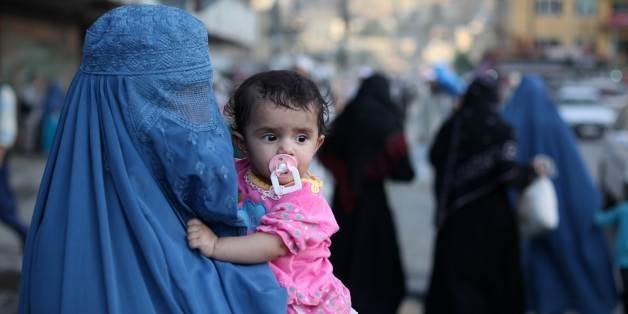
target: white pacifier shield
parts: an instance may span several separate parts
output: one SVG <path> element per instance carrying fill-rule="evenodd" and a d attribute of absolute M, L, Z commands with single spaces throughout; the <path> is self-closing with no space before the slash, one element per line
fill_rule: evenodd
<path fill-rule="evenodd" d="M 302 188 L 301 178 L 297 166 L 297 160 L 293 156 L 285 154 L 277 154 L 269 161 L 269 169 L 271 173 L 271 182 L 275 193 L 279 196 L 287 194 L 298 190 Z M 293 185 L 289 186 L 280 185 L 278 177 L 292 175 L 293 179 Z"/>

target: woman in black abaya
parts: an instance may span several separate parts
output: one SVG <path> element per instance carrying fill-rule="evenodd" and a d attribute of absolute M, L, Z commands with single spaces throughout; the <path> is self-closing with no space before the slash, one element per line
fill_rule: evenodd
<path fill-rule="evenodd" d="M 383 181 L 387 179 L 406 181 L 413 180 L 414 174 L 409 159 L 402 118 L 399 108 L 391 99 L 388 79 L 380 74 L 375 74 L 363 81 L 356 96 L 336 119 L 319 154 L 320 161 L 332 172 L 335 179 L 335 187 L 332 207 L 341 230 L 332 238 L 331 257 L 335 274 L 347 285 L 351 292 L 353 307 L 360 313 L 394 314 L 405 294 L 405 286 L 394 222 L 389 207 Z"/>
<path fill-rule="evenodd" d="M 516 164 L 516 144 L 511 127 L 502 119 L 497 109 L 498 93 L 496 77 L 486 74 L 476 78 L 467 89 L 460 106 L 444 123 L 437 135 L 430 150 L 429 157 L 435 171 L 436 227 L 437 231 L 431 280 L 425 304 L 426 313 L 446 314 L 451 313 L 524 313 L 524 297 L 520 265 L 518 225 L 515 212 L 510 203 L 507 191 L 509 187 L 522 188 L 529 184 L 537 175 L 534 167 Z M 538 160 L 534 163 L 542 170 L 542 161 Z"/>

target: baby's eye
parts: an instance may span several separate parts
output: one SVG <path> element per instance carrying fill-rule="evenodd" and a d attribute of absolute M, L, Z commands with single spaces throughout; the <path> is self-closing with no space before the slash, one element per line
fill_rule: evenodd
<path fill-rule="evenodd" d="M 265 134 L 262 136 L 262 140 L 263 139 L 267 141 L 272 141 L 270 142 L 277 140 L 277 137 L 273 134 Z"/>
<path fill-rule="evenodd" d="M 305 135 L 301 135 L 297 136 L 297 142 L 302 143 L 303 143 L 307 140 L 307 136 Z"/>

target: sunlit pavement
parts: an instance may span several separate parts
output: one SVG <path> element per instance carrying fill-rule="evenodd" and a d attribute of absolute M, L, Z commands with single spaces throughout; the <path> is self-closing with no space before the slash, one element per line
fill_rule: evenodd
<path fill-rule="evenodd" d="M 17 313 L 19 274 L 21 267 L 22 249 L 17 236 L 8 228 L 4 225 L 0 224 L 0 313 L 7 314 Z M 38 156 L 15 155 L 11 157 L 11 183 L 18 199 L 19 215 L 24 221 L 29 222 L 32 214 L 41 177 L 45 163 L 45 157 Z"/>

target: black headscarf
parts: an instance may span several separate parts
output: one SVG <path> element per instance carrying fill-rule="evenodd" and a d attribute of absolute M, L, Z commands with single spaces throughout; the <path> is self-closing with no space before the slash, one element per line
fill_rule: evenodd
<path fill-rule="evenodd" d="M 362 183 L 372 181 L 380 181 L 387 177 L 407 177 L 409 181 L 414 175 L 413 169 L 399 169 L 400 160 L 407 157 L 407 146 L 403 129 L 402 116 L 397 105 L 393 101 L 390 94 L 390 84 L 388 79 L 380 74 L 374 74 L 363 81 L 355 97 L 348 103 L 343 111 L 335 120 L 323 146 L 320 150 L 319 157 L 324 165 L 333 173 L 338 190 L 343 197 L 342 206 L 345 210 L 351 210 L 354 204 L 355 196 L 360 193 Z"/>
<path fill-rule="evenodd" d="M 435 186 L 437 206 L 436 225 L 440 226 L 446 218 L 458 209 L 472 201 L 493 191 L 501 184 L 516 176 L 518 172 L 514 168 L 516 157 L 516 144 L 511 127 L 503 120 L 498 110 L 498 87 L 496 78 L 485 75 L 474 79 L 467 89 L 462 99 L 460 108 L 447 119 L 439 131 L 430 150 L 430 160 L 436 172 Z"/>

